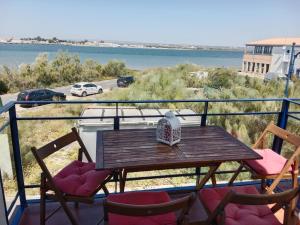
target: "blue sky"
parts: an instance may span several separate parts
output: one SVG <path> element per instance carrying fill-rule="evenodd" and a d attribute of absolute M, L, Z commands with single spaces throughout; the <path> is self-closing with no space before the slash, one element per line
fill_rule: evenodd
<path fill-rule="evenodd" d="M 300 0 L 179 0 L 97 0 L 19 0 L 0 0 L 0 37 L 31 37 L 39 35 L 43 37 L 54 37 L 70 39 L 78 39 L 115 40 L 162 43 L 179 43 L 209 45 L 242 46 L 246 42 L 258 39 L 274 37 L 286 37 L 300 36 Z"/>

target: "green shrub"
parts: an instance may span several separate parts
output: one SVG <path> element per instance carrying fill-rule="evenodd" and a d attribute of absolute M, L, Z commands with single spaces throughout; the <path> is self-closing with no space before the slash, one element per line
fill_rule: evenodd
<path fill-rule="evenodd" d="M 74 55 L 68 54 L 64 52 L 59 52 L 51 63 L 50 71 L 51 75 L 54 80 L 55 81 L 62 85 L 68 84 L 79 81 L 82 79 L 81 74 L 82 70 L 81 68 L 80 59 L 78 55 Z"/>
<path fill-rule="evenodd" d="M 113 77 L 117 77 L 123 75 L 127 73 L 126 67 L 124 62 L 113 60 L 111 61 L 109 61 L 104 67 L 102 73 L 105 76 Z"/>
<path fill-rule="evenodd" d="M 6 94 L 8 91 L 9 90 L 6 82 L 2 80 L 0 80 L 0 94 Z"/>
<path fill-rule="evenodd" d="M 102 76 L 102 68 L 101 64 L 100 64 L 94 60 L 90 59 L 87 59 L 82 65 L 82 76 L 86 78 L 87 81 L 91 81 L 100 80 Z"/>
<path fill-rule="evenodd" d="M 227 69 L 214 69 L 209 75 L 209 81 L 208 85 L 213 88 L 219 89 L 223 88 L 227 89 L 231 87 L 231 80 L 232 80 L 234 75 L 233 72 Z"/>

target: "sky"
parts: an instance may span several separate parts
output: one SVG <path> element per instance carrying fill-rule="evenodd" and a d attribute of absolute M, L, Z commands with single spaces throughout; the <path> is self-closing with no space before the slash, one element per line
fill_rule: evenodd
<path fill-rule="evenodd" d="M 0 0 L 0 38 L 15 37 L 15 38 L 39 36 L 49 38 L 56 37 L 62 39 L 68 39 L 111 40 L 141 42 L 180 44 L 193 44 L 219 46 L 242 46 L 247 42 L 265 38 L 280 37 L 300 37 L 300 0 L 169 0 L 61 0 Z"/>

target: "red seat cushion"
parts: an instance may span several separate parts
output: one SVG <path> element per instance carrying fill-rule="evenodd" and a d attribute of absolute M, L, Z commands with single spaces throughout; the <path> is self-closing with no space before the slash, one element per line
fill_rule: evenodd
<path fill-rule="evenodd" d="M 254 170 L 257 174 L 265 176 L 270 175 L 274 175 L 279 174 L 282 170 L 287 160 L 287 159 L 270 149 L 254 149 L 259 155 L 263 157 L 263 159 L 255 160 L 248 160 L 247 159 L 246 164 Z M 292 171 L 292 167 L 291 167 L 289 171 Z"/>
<path fill-rule="evenodd" d="M 127 193 L 117 194 L 113 194 L 109 195 L 107 199 L 110 201 L 119 203 L 135 205 L 140 205 L 159 204 L 164 203 L 172 201 L 169 196 L 166 192 L 129 192 Z M 152 216 L 138 217 L 120 215 L 109 213 L 108 217 L 109 221 L 109 225 L 176 225 L 176 217 L 175 213 L 171 212 L 166 214 Z"/>
<path fill-rule="evenodd" d="M 233 204 L 229 203 L 225 208 L 225 225 L 282 225 L 277 219 L 274 215 L 269 207 L 265 205 L 247 205 Z M 215 209 L 228 192 L 229 190 L 233 190 L 238 193 L 245 194 L 259 194 L 255 186 L 243 186 L 241 187 L 232 187 L 212 188 L 202 189 L 199 193 L 199 197 L 207 209 L 211 212 Z"/>
<path fill-rule="evenodd" d="M 87 163 L 76 160 L 72 162 L 64 168 L 56 175 L 52 178 L 57 188 L 58 188 L 63 192 L 69 195 L 81 196 L 85 197 L 90 196 L 95 192 L 98 187 L 107 177 L 111 172 L 107 170 L 101 171 L 95 171 L 95 163 Z"/>

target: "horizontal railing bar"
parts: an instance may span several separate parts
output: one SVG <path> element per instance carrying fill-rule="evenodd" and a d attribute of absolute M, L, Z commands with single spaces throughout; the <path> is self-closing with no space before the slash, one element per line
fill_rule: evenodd
<path fill-rule="evenodd" d="M 132 100 L 131 101 L 127 100 L 107 100 L 97 101 L 93 100 L 85 101 L 57 101 L 59 102 L 53 101 L 27 101 L 29 102 L 23 101 L 11 101 L 4 105 L 0 110 L 0 114 L 1 114 L 8 111 L 13 105 L 18 104 L 26 104 L 30 105 L 37 104 L 89 104 L 93 103 L 98 104 L 103 104 L 130 103 L 176 103 L 176 102 L 180 103 L 185 102 L 193 103 L 218 102 L 257 102 L 262 101 L 260 102 L 275 101 L 281 101 L 286 100 L 298 105 L 299 103 L 295 101 L 300 101 L 300 99 L 298 98 L 292 98 L 288 99 L 284 98 L 264 98 L 252 99 L 246 98 L 244 99 L 201 99 L 197 100 L 193 99 L 187 100 L 145 100 L 141 101 L 141 100 L 136 101 Z"/>
<path fill-rule="evenodd" d="M 126 181 L 130 181 L 147 180 L 157 179 L 166 178 L 170 178 L 183 177 L 196 176 L 196 174 L 194 173 L 184 173 L 182 174 L 176 174 L 162 175 L 152 176 L 140 177 L 136 177 L 126 178 Z M 202 175 L 201 173 L 200 175 Z"/>
<path fill-rule="evenodd" d="M 139 191 L 161 191 L 174 192 L 182 190 L 193 191 L 195 191 L 195 186 L 181 186 L 177 187 L 168 187 L 158 188 L 143 190 L 137 190 Z M 243 186 L 256 185 L 260 184 L 260 181 L 252 180 L 250 181 L 238 181 L 234 183 L 234 186 Z M 34 198 L 36 199 L 29 199 L 26 201 L 30 204 L 35 204 L 40 203 L 40 199 L 38 198 Z M 104 193 L 99 193 L 95 195 L 95 199 L 105 198 L 106 197 Z M 216 185 L 219 187 L 227 186 L 227 184 L 225 183 L 221 183 Z M 212 187 L 212 185 L 211 184 L 207 184 L 203 187 L 206 188 Z M 45 200 L 48 202 L 52 202 L 55 200 L 49 199 Z M 128 192 L 133 192 L 131 191 L 125 191 Z M 136 190 L 132 190 L 135 191 L 137 191 Z"/>
<path fill-rule="evenodd" d="M 300 106 L 300 102 L 296 102 L 295 100 L 288 100 L 289 102 Z M 298 98 L 298 100 L 299 100 L 299 99 Z"/>
<path fill-rule="evenodd" d="M 197 99 L 169 100 L 104 100 L 98 101 L 98 100 L 72 101 L 16 101 L 15 104 L 25 104 L 29 105 L 38 104 L 89 104 L 93 103 L 98 104 L 112 104 L 121 103 L 119 104 L 126 103 L 156 103 L 179 103 L 186 102 L 190 103 L 209 102 L 258 102 L 277 101 L 281 101 L 285 99 L 281 98 L 259 98 L 253 99 L 249 98 L 246 98 L 242 99 L 203 99 L 195 100 Z M 297 100 L 299 99 L 294 99 Z"/>
<path fill-rule="evenodd" d="M 121 116 L 103 116 L 105 117 L 97 116 L 83 117 L 79 116 L 75 116 L 57 117 L 17 117 L 17 120 L 69 120 L 82 119 L 80 120 L 87 119 L 113 119 L 116 117 L 121 118 L 119 119 L 126 118 L 147 118 L 164 117 L 164 115 L 145 115 L 141 116 L 139 115 L 127 116 L 123 116 L 119 115 Z M 216 116 L 245 115 L 269 115 L 267 114 L 276 115 L 281 113 L 276 111 L 272 111 L 270 112 L 249 112 L 245 113 L 241 112 L 233 113 L 209 113 L 205 115 L 209 116 Z M 175 116 L 182 117 L 193 117 L 202 116 L 205 114 L 201 113 L 199 114 L 181 114 Z"/>
<path fill-rule="evenodd" d="M 112 119 L 116 118 L 114 116 L 102 117 L 88 117 L 72 116 L 68 116 L 64 117 L 18 117 L 15 119 L 20 120 L 67 120 L 84 119 Z"/>
<path fill-rule="evenodd" d="M 289 114 L 300 114 L 300 111 L 289 111 Z"/>
<path fill-rule="evenodd" d="M 290 117 L 297 120 L 300 120 L 300 117 L 295 116 L 291 115 L 287 115 Z"/>
<path fill-rule="evenodd" d="M 144 180 L 149 179 L 149 180 L 153 179 L 170 178 L 182 177 L 197 176 L 199 175 L 202 176 L 206 175 L 208 173 L 203 172 L 199 174 L 197 174 L 195 172 L 193 173 L 172 174 L 169 174 L 153 176 L 146 176 L 138 177 L 126 178 L 126 181 L 131 181 Z M 236 172 L 236 170 L 227 170 L 223 171 L 216 171 L 215 174 L 228 174 Z M 27 189 L 35 188 L 39 188 L 41 186 L 38 184 L 33 184 L 29 185 L 25 185 L 24 187 Z M 109 182 L 112 182 L 119 181 L 119 179 L 113 179 Z M 245 169 L 241 170 L 241 173 L 248 172 L 246 171 L 248 170 Z"/>
<path fill-rule="evenodd" d="M 0 114 L 7 112 L 8 112 L 10 108 L 14 106 L 15 102 L 13 101 L 12 101 L 8 102 L 8 103 L 1 107 L 0 108 Z"/>
<path fill-rule="evenodd" d="M 170 178 L 180 177 L 197 176 L 198 175 L 203 176 L 207 174 L 208 173 L 203 172 L 199 174 L 193 173 L 188 173 L 178 174 L 174 174 L 168 175 L 170 174 L 156 176 L 138 177 L 126 178 L 126 181 L 133 181 L 140 180 L 153 179 Z M 236 172 L 236 170 L 228 170 L 224 171 L 216 171 L 215 174 L 228 174 Z M 240 172 L 248 172 L 245 169 Z"/>
<path fill-rule="evenodd" d="M 270 115 L 274 114 L 273 115 L 279 114 L 281 113 L 276 111 L 272 111 L 270 112 L 249 112 L 245 113 L 241 112 L 233 113 L 208 113 L 207 116 L 228 116 L 228 115 L 230 116 L 233 115 L 231 116 L 236 115 L 265 115 L 272 114 Z"/>
<path fill-rule="evenodd" d="M 38 184 L 33 184 L 29 185 L 25 185 L 23 186 L 27 189 L 35 188 L 39 188 L 41 186 Z"/>
<path fill-rule="evenodd" d="M 10 121 L 6 121 L 0 128 L 0 132 L 2 132 L 10 123 Z"/>
<path fill-rule="evenodd" d="M 9 215 L 10 214 L 12 210 L 15 205 L 16 201 L 17 201 L 19 196 L 19 192 L 17 192 L 10 205 L 8 209 L 7 210 L 7 214 Z"/>

